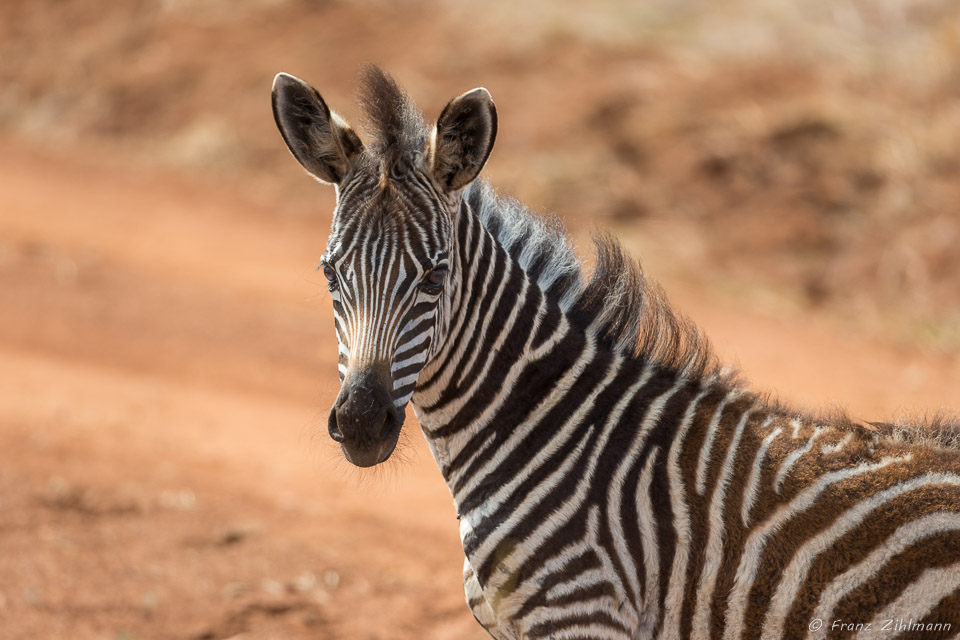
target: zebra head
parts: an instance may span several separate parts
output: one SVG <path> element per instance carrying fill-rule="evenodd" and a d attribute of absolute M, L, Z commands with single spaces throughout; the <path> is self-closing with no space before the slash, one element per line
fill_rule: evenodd
<path fill-rule="evenodd" d="M 294 157 L 316 180 L 336 186 L 337 198 L 331 233 L 320 263 L 332 297 L 339 348 L 340 391 L 329 415 L 328 430 L 349 461 L 364 468 L 387 460 L 396 446 L 408 403 L 415 390 L 420 371 L 440 347 L 450 318 L 451 296 L 459 282 L 454 239 L 462 189 L 476 178 L 490 153 L 496 133 L 496 113 L 489 91 L 479 88 L 453 99 L 443 110 L 434 128 L 427 128 L 419 111 L 390 77 L 375 67 L 367 70 L 360 90 L 373 140 L 366 147 L 351 127 L 327 106 L 318 92 L 305 82 L 284 73 L 275 77 L 271 101 L 277 126 Z"/>

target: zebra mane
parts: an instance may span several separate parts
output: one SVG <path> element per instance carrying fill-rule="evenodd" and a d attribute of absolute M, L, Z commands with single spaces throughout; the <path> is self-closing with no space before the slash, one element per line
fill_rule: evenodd
<path fill-rule="evenodd" d="M 366 65 L 361 72 L 358 97 L 363 116 L 362 122 L 369 141 L 368 147 L 371 153 L 382 161 L 387 169 L 403 158 L 412 159 L 423 153 L 430 133 L 421 112 L 414 102 L 391 75 L 375 65 Z"/>
<path fill-rule="evenodd" d="M 889 440 L 911 444 L 920 444 L 937 448 L 946 449 L 960 450 L 960 417 L 945 411 L 939 411 L 931 417 L 923 416 L 902 416 L 894 422 L 867 422 L 878 435 Z"/>
<path fill-rule="evenodd" d="M 736 373 L 725 373 L 708 340 L 699 327 L 671 306 L 659 284 L 646 277 L 637 261 L 630 257 L 615 238 L 608 234 L 595 234 L 593 238 L 596 254 L 594 271 L 587 279 L 583 264 L 577 256 L 562 223 L 556 218 L 536 215 L 515 199 L 498 195 L 488 183 L 478 180 L 466 188 L 464 197 L 489 231 L 548 296 L 556 300 L 572 321 L 594 335 L 612 350 L 628 356 L 640 358 L 660 368 L 673 370 L 692 378 L 716 376 L 732 381 Z"/>

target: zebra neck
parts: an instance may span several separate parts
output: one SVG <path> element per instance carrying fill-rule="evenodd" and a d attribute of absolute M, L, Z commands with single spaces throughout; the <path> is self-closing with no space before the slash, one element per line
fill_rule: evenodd
<path fill-rule="evenodd" d="M 566 425 L 579 424 L 578 413 L 589 409 L 608 380 L 616 377 L 621 385 L 640 378 L 644 366 L 602 345 L 594 335 L 569 320 L 558 299 L 545 290 L 528 268 L 489 231 L 469 207 L 462 207 L 456 227 L 458 280 L 448 310 L 451 321 L 442 347 L 422 372 L 412 402 L 428 443 L 461 512 L 483 498 L 477 490 L 527 463 L 533 453 L 545 448 Z"/>

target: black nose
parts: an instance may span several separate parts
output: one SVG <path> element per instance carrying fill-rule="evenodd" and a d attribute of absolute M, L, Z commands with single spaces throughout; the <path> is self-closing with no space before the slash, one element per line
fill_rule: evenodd
<path fill-rule="evenodd" d="M 368 401 L 362 399 L 362 394 L 350 394 L 355 398 L 360 397 L 357 402 L 350 402 L 350 399 L 342 403 L 338 403 L 331 409 L 328 422 L 328 430 L 332 439 L 339 443 L 350 441 L 361 442 L 379 440 L 390 436 L 401 427 L 398 412 L 393 405 L 372 404 Z"/>
<path fill-rule="evenodd" d="M 370 466 L 386 459 L 394 449 L 403 421 L 393 402 L 388 386 L 372 375 L 365 375 L 346 378 L 329 416 L 328 428 L 331 438 L 340 444 L 348 460 L 359 466 Z"/>

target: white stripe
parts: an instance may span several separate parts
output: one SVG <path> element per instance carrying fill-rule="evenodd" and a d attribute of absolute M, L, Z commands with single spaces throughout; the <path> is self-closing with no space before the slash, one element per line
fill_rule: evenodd
<path fill-rule="evenodd" d="M 393 300 L 387 287 L 381 287 L 380 296 L 374 295 L 373 297 L 375 323 L 374 344 L 378 347 L 386 342 L 385 337 L 390 323 L 386 322 L 385 318 L 390 312 Z M 379 263 L 380 267 L 377 275 L 378 279 L 387 277 L 393 264 L 394 260 L 398 259 L 396 253 L 392 252 L 388 259 L 386 255 L 387 244 L 385 241 L 379 248 Z M 372 292 L 375 293 L 376 283 L 371 283 Z"/>
<path fill-rule="evenodd" d="M 511 546 L 500 548 L 509 550 L 505 558 L 497 564 L 496 570 L 487 585 L 487 589 L 498 589 L 517 572 L 520 567 L 543 555 L 543 542 L 574 518 L 583 517 L 583 501 L 589 490 L 590 483 L 582 479 L 573 496 L 541 523 L 527 537 L 520 541 L 511 540 Z M 601 610 L 623 621 L 625 627 L 636 626 L 636 615 L 631 606 L 619 611 L 609 596 L 598 599 L 578 602 L 577 609 Z M 525 602 L 525 597 L 501 599 L 497 609 L 498 616 L 502 619 L 511 619 Z M 538 608 L 531 613 L 533 620 L 524 619 L 524 625 L 565 614 L 566 608 Z M 569 477 L 572 468 L 578 460 L 588 436 L 570 458 L 570 465 L 565 465 L 543 483 L 548 485 L 553 477 Z M 525 582 L 516 590 L 521 594 L 529 588 L 536 588 L 536 583 Z M 532 496 L 541 494 L 539 486 L 533 490 Z M 540 503 L 535 497 L 527 502 Z M 571 553 L 575 558 L 577 551 L 571 548 Z M 522 521 L 524 514 L 517 514 Z M 591 549 L 584 549 L 587 554 Z"/>
<path fill-rule="evenodd" d="M 552 632 L 549 637 L 553 640 L 581 640 L 584 638 L 589 638 L 599 640 L 622 640 L 624 636 L 623 630 L 618 630 L 605 625 L 592 623 L 588 624 L 578 624 L 566 627 L 560 630 Z"/>
<path fill-rule="evenodd" d="M 585 588 L 605 583 L 608 578 L 602 568 L 595 568 L 586 570 L 572 576 L 567 580 L 558 583 L 551 587 L 544 595 L 546 600 L 555 600 L 575 593 Z"/>
<path fill-rule="evenodd" d="M 852 433 L 847 433 L 842 439 L 835 443 L 824 444 L 821 449 L 822 453 L 826 455 L 832 455 L 840 452 L 850 441 L 853 435 Z"/>
<path fill-rule="evenodd" d="M 823 430 L 821 427 L 817 427 L 813 432 L 806 444 L 790 453 L 786 458 L 779 469 L 775 477 L 774 486 L 775 492 L 779 494 L 787 475 L 797 460 L 812 449 L 815 440 Z"/>
<path fill-rule="evenodd" d="M 414 364 L 422 364 L 426 359 L 427 354 L 425 349 L 424 351 L 419 353 L 415 356 L 409 358 L 395 364 L 391 368 L 391 373 L 395 373 L 400 370 Z M 395 388 L 399 388 L 400 385 L 395 384 Z"/>
<path fill-rule="evenodd" d="M 799 431 L 801 424 L 799 420 L 795 419 L 790 422 L 793 428 L 792 434 L 792 438 L 795 439 L 799 438 Z"/>
<path fill-rule="evenodd" d="M 650 493 L 654 465 L 660 449 L 655 446 L 651 451 L 641 473 L 636 490 L 636 505 L 645 573 L 645 596 L 640 615 L 641 620 L 640 628 L 652 632 L 659 620 L 659 551 L 656 520 L 652 505 L 652 497 Z"/>
<path fill-rule="evenodd" d="M 744 527 L 749 527 L 750 514 L 756 501 L 758 491 L 758 487 L 766 454 L 773 440 L 779 436 L 782 431 L 782 427 L 778 427 L 764 438 L 760 446 L 757 451 L 745 489 L 741 512 L 742 520 Z"/>
<path fill-rule="evenodd" d="M 407 385 L 415 382 L 419 376 L 419 371 L 408 375 L 395 381 L 394 385 L 394 389 L 398 389 L 402 388 Z"/>

